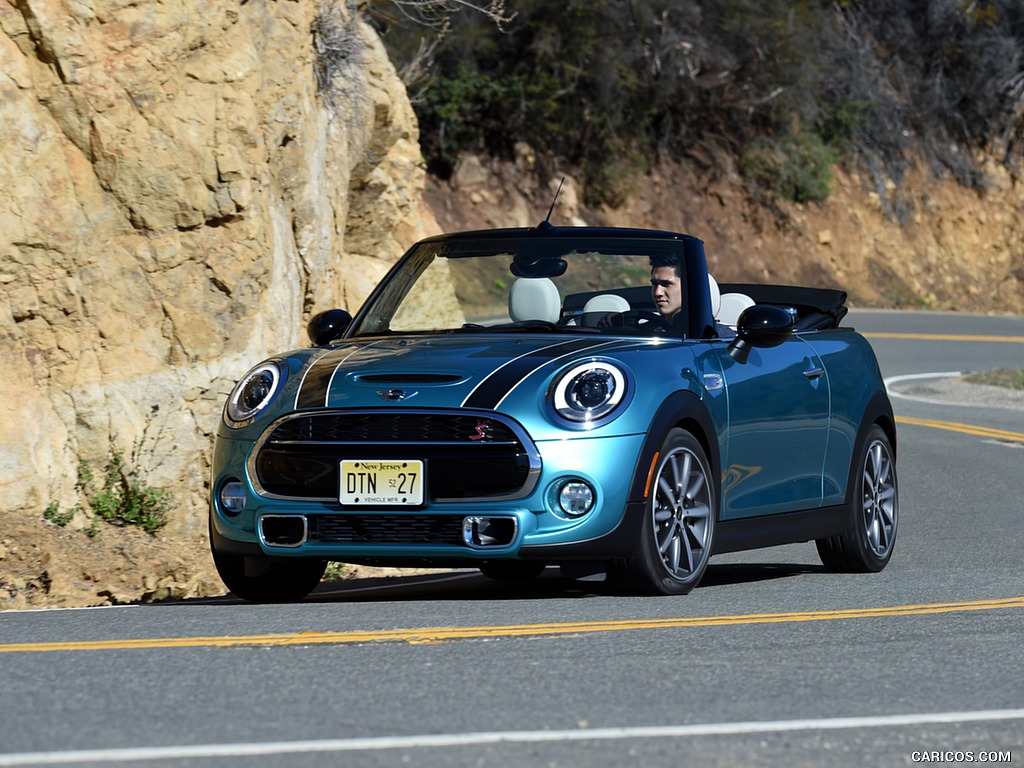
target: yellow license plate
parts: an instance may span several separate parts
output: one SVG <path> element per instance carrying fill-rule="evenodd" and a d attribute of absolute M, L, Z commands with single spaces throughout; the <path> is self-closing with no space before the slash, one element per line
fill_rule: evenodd
<path fill-rule="evenodd" d="M 342 460 L 341 464 L 339 500 L 342 505 L 355 506 L 422 506 L 424 497 L 423 493 L 424 481 L 423 462 L 419 460 Z"/>

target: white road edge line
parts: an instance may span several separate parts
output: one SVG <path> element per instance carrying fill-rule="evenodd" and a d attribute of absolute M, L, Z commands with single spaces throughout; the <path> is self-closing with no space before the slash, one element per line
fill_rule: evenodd
<path fill-rule="evenodd" d="M 296 741 L 286 742 L 221 744 L 0 754 L 0 766 L 58 765 L 95 762 L 115 762 L 212 757 L 233 757 L 324 752 L 347 752 L 470 746 L 489 744 L 520 744 L 550 742 L 571 742 L 647 738 L 672 738 L 868 728 L 883 728 L 990 721 L 1024 720 L 1024 708 L 967 712 L 951 712 L 855 717 L 697 724 L 670 726 L 625 727 L 540 731 L 516 731 Z"/>
<path fill-rule="evenodd" d="M 929 379 L 936 379 L 953 378 L 963 376 L 963 372 L 956 371 L 954 372 L 944 372 L 913 374 L 893 376 L 884 379 L 883 382 L 887 392 L 892 397 L 938 405 L 949 405 L 949 403 L 925 398 L 902 394 L 893 390 L 892 385 L 905 381 Z"/>

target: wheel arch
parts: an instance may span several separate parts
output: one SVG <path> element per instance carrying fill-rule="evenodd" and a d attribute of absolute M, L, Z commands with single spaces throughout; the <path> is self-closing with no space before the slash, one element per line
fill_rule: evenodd
<path fill-rule="evenodd" d="M 898 455 L 896 421 L 889 398 L 884 391 L 878 391 L 869 400 L 865 407 L 858 427 L 854 445 L 853 457 L 848 477 L 845 497 L 848 504 L 853 503 L 856 485 L 857 465 L 856 459 L 860 454 L 866 440 L 868 432 L 873 426 L 878 425 L 884 432 L 889 442 L 894 462 Z"/>
<path fill-rule="evenodd" d="M 720 491 L 721 465 L 718 432 L 710 414 L 698 395 L 689 391 L 680 391 L 673 394 L 663 402 L 651 420 L 644 443 L 638 457 L 630 489 L 629 498 L 631 502 L 642 502 L 645 498 L 655 459 L 670 431 L 676 428 L 686 429 L 701 444 L 710 465 L 712 474 L 716 481 L 716 499 L 720 502 L 721 495 Z"/>

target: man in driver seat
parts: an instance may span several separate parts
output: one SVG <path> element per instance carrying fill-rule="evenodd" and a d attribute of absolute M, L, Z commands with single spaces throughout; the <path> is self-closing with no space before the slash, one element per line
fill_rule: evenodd
<path fill-rule="evenodd" d="M 657 310 L 670 326 L 681 309 L 682 303 L 682 287 L 678 260 L 670 256 L 651 256 L 651 275 L 652 297 Z"/>

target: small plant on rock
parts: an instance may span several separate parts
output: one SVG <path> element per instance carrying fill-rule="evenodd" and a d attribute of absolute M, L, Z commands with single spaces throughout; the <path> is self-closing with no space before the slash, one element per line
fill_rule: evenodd
<path fill-rule="evenodd" d="M 46 508 L 43 513 L 43 518 L 62 528 L 68 525 L 78 511 L 78 507 L 73 507 L 67 510 L 62 511 L 57 502 L 51 502 Z"/>
<path fill-rule="evenodd" d="M 122 454 L 116 451 L 106 465 L 101 487 L 96 489 L 96 479 L 89 464 L 83 461 L 79 467 L 79 479 L 93 513 L 98 518 L 115 525 L 136 525 L 151 534 L 168 523 L 167 513 L 174 497 L 165 489 L 152 487 L 142 483 L 126 465 Z"/>

